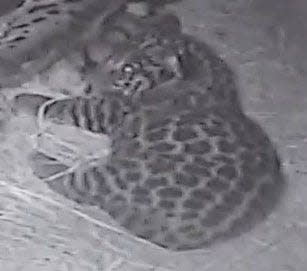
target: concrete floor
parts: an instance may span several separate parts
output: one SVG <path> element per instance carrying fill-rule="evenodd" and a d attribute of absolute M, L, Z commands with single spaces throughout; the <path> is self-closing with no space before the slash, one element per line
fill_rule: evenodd
<path fill-rule="evenodd" d="M 304 49 L 306 42 L 306 31 L 303 19 L 307 14 L 307 4 L 302 0 L 271 0 L 184 0 L 169 7 L 182 18 L 185 31 L 208 43 L 233 66 L 238 75 L 240 90 L 245 110 L 251 116 L 259 121 L 275 143 L 281 156 L 288 185 L 281 203 L 266 221 L 239 237 L 201 251 L 179 254 L 168 253 L 145 243 L 138 242 L 133 238 L 106 226 L 102 222 L 110 223 L 107 217 L 94 208 L 82 208 L 50 191 L 21 166 L 24 162 L 22 157 L 14 157 L 16 164 L 9 163 L 9 147 L 14 146 L 26 152 L 24 139 L 16 130 L 16 135 L 9 139 L 1 137 L 0 158 L 3 162 L 0 173 L 0 270 L 24 270 L 28 271 L 43 270 L 128 270 L 139 271 L 151 270 L 159 271 L 174 270 L 183 271 L 190 270 L 213 271 L 275 271 L 306 270 L 307 260 L 307 116 L 306 74 L 307 68 L 307 55 Z"/>

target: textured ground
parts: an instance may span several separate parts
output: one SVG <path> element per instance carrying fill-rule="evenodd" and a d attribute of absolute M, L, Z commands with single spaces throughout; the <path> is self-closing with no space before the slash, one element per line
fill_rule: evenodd
<path fill-rule="evenodd" d="M 81 208 L 51 192 L 46 187 L 31 176 L 30 172 L 22 170 L 23 157 L 7 151 L 11 147 L 27 152 L 27 141 L 15 130 L 15 137 L 6 138 L 1 135 L 0 157 L 1 161 L 0 182 L 0 266 L 3 270 L 148 270 L 202 270 L 206 271 L 257 270 L 269 271 L 276 270 L 304 270 L 306 265 L 307 239 L 306 185 L 307 133 L 307 97 L 305 93 L 307 82 L 304 76 L 307 69 L 306 54 L 303 50 L 304 34 L 302 19 L 307 12 L 307 6 L 303 6 L 303 0 L 295 0 L 285 16 L 282 10 L 287 8 L 285 0 L 272 1 L 267 5 L 265 0 L 244 1 L 208 0 L 189 0 L 173 5 L 172 9 L 183 19 L 185 30 L 210 44 L 233 66 L 238 75 L 240 90 L 246 112 L 260 122 L 276 144 L 281 155 L 288 186 L 282 202 L 267 220 L 252 230 L 237 238 L 203 251 L 185 254 L 172 254 L 144 243 L 137 242 L 132 238 L 105 226 L 102 221 L 109 222 L 108 218 L 95 209 Z"/>

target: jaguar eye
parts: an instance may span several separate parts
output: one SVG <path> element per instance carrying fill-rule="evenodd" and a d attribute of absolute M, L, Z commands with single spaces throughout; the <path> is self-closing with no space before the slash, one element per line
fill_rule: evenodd
<path fill-rule="evenodd" d="M 122 69 L 122 72 L 127 73 L 132 73 L 134 69 L 134 67 L 130 64 L 125 64 Z"/>

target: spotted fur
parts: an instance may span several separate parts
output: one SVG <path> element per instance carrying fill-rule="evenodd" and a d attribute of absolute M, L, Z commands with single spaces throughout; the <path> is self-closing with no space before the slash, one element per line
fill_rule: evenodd
<path fill-rule="evenodd" d="M 111 215 L 117 222 L 136 235 L 163 247 L 174 250 L 183 250 L 200 248 L 232 232 L 233 228 L 237 231 L 236 225 L 242 230 L 249 222 L 253 225 L 263 219 L 275 202 L 282 184 L 278 160 L 276 153 L 269 139 L 260 127 L 242 113 L 210 105 L 199 108 L 188 102 L 189 97 L 185 95 L 179 103 L 170 97 L 166 100 L 144 101 L 140 96 L 136 106 L 122 115 L 123 121 L 116 130 L 110 130 L 109 135 L 112 141 L 110 154 L 104 162 L 84 168 L 77 168 L 64 175 L 56 175 L 59 171 L 67 170 L 67 165 L 45 152 L 39 152 L 33 158 L 33 170 L 39 178 L 57 176 L 47 183 L 53 190 L 79 203 L 96 205 Z M 56 119 L 61 117 L 61 124 L 70 123 L 62 120 L 63 112 L 53 109 L 60 105 L 54 104 L 47 110 L 55 113 Z M 79 111 L 84 124 L 89 122 L 89 115 Z M 110 111 L 120 113 L 120 107 L 114 103 Z M 75 119 L 73 111 L 69 110 L 71 117 L 67 119 Z M 72 98 L 72 103 L 76 102 L 78 98 Z M 74 121 L 75 125 L 79 126 L 79 121 Z"/>
<path fill-rule="evenodd" d="M 193 73 L 186 73 L 184 77 L 168 85 L 162 84 L 142 90 L 142 95 L 127 95 L 131 98 L 127 100 L 125 95 L 112 95 L 115 91 L 101 92 L 101 95 L 110 106 L 108 110 L 122 117 L 116 129 L 104 129 L 112 141 L 110 153 L 103 162 L 86 167 L 74 168 L 65 174 L 56 175 L 70 167 L 47 152 L 37 152 L 32 159 L 32 167 L 37 177 L 42 178 L 54 177 L 48 183 L 49 187 L 64 196 L 83 204 L 89 204 L 97 206 L 108 213 L 121 225 L 135 235 L 165 248 L 178 251 L 201 248 L 219 239 L 236 235 L 262 221 L 267 216 L 278 200 L 283 183 L 279 161 L 274 146 L 262 128 L 243 113 L 238 100 L 233 75 L 228 66 L 209 49 L 185 35 L 167 39 L 162 34 L 157 42 L 150 41 L 149 46 L 142 47 L 143 52 L 153 52 L 147 48 L 179 48 L 188 49 L 181 52 L 183 71 L 193 67 Z M 68 99 L 65 103 L 54 103 L 46 109 L 46 117 L 53 123 L 59 120 L 61 125 L 73 125 L 79 129 L 82 118 L 82 128 L 90 129 L 90 115 L 84 110 L 73 111 L 71 105 L 77 103 L 86 104 L 86 97 Z M 145 70 L 144 66 L 137 65 L 127 70 L 120 70 L 127 64 L 135 63 L 130 50 L 126 50 L 129 57 L 120 55 L 123 65 L 116 66 L 115 72 L 124 72 L 127 81 L 132 79 L 127 76 L 133 71 Z M 104 77 L 103 71 L 106 61 L 94 65 L 94 69 L 99 77 Z M 106 112 L 89 103 L 100 120 Z M 62 119 L 63 113 L 56 108 L 64 108 L 70 117 Z M 145 45 L 135 36 L 138 44 Z M 78 121 L 74 120 L 76 117 L 74 112 L 78 113 Z M 209 78 L 204 78 L 209 71 Z M 117 103 L 112 103 L 114 96 Z M 124 105 L 128 107 L 123 113 Z"/>

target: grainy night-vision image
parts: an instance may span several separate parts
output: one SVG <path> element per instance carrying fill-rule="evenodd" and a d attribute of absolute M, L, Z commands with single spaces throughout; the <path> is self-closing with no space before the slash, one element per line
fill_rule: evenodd
<path fill-rule="evenodd" d="M 204 270 L 260 270 L 281 269 L 285 266 L 297 270 L 307 262 L 301 256 L 306 249 L 304 198 L 307 187 L 304 183 L 306 127 L 304 89 L 307 83 L 303 75 L 307 68 L 303 55 L 304 34 L 303 23 L 307 7 L 302 1 L 268 3 L 261 0 L 244 1 L 182 0 L 163 1 L 129 0 L 21 0 L 0 3 L 0 138 L 0 190 L 1 264 L 11 270 L 34 270 L 40 266 L 48 270 Z"/>

